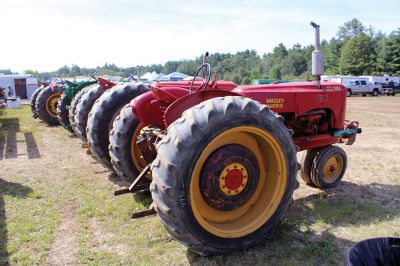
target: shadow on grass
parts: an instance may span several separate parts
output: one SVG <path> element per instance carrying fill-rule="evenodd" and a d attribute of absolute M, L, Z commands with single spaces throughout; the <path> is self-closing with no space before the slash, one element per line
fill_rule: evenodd
<path fill-rule="evenodd" d="M 7 118 L 3 119 L 0 119 L 0 160 L 7 159 L 18 158 L 18 149 L 17 142 L 25 142 L 29 160 L 30 159 L 36 159 L 41 157 L 37 144 L 32 132 L 23 132 L 25 140 L 23 141 L 17 141 L 17 133 L 21 132 L 20 124 L 18 118 Z"/>
<path fill-rule="evenodd" d="M 9 261 L 8 257 L 7 248 L 8 237 L 7 233 L 6 214 L 5 207 L 4 194 L 15 198 L 25 198 L 28 194 L 32 192 L 31 188 L 24 186 L 20 184 L 6 181 L 0 178 L 0 265 L 9 265 Z"/>
<path fill-rule="evenodd" d="M 320 220 L 324 222 L 335 226 L 358 225 L 366 225 L 381 221 L 390 220 L 400 215 L 400 185 L 379 184 L 375 183 L 364 185 L 359 185 L 349 182 L 342 181 L 338 187 L 326 190 L 320 194 L 316 194 L 297 200 L 295 205 L 291 211 L 296 215 L 300 215 L 304 217 L 309 217 L 308 219 L 313 222 Z"/>
<path fill-rule="evenodd" d="M 297 200 L 289 210 L 285 223 L 278 227 L 277 231 L 272 238 L 257 246 L 245 250 L 217 256 L 202 257 L 191 251 L 187 251 L 188 261 L 193 265 L 315 265 L 343 265 L 345 261 L 346 251 L 354 242 L 338 237 L 331 233 L 329 228 L 351 225 L 367 225 L 382 221 L 392 220 L 400 215 L 400 186 L 396 185 L 378 184 L 359 185 L 349 182 L 343 182 L 337 187 L 323 191 L 319 194 L 307 196 Z M 314 229 L 317 222 L 324 222 L 330 226 L 322 226 L 320 231 Z"/>
<path fill-rule="evenodd" d="M 343 265 L 345 260 L 345 255 L 341 246 L 349 247 L 355 243 L 345 239 L 339 238 L 328 231 L 323 231 L 319 233 L 312 232 L 307 221 L 296 221 L 289 218 L 286 222 L 279 226 L 273 237 L 256 246 L 243 250 L 234 252 L 224 255 L 218 255 L 203 257 L 189 250 L 187 252 L 187 257 L 191 265 Z"/>

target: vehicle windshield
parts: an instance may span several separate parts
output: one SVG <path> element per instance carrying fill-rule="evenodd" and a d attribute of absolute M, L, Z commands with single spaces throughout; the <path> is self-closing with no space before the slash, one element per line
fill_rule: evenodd
<path fill-rule="evenodd" d="M 346 81 L 342 84 L 345 86 L 350 86 L 354 83 L 351 81 Z"/>

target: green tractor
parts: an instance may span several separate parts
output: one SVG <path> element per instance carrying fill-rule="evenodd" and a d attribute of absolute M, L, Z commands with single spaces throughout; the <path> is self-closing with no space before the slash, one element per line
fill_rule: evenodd
<path fill-rule="evenodd" d="M 66 81 L 67 85 L 58 101 L 57 110 L 57 117 L 60 124 L 65 128 L 72 133 L 75 133 L 74 126 L 74 113 L 76 106 L 83 94 L 91 88 L 91 86 L 98 83 L 96 76 L 96 71 L 90 75 L 90 78 L 86 81 L 76 83 L 74 82 Z"/>

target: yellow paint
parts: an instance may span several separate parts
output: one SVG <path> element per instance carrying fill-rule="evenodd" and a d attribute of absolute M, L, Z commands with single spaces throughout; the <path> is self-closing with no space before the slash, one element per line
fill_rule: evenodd
<path fill-rule="evenodd" d="M 277 140 L 268 132 L 253 126 L 239 126 L 225 131 L 220 134 L 211 141 L 203 150 L 200 155 L 192 172 L 190 184 L 190 203 L 195 217 L 199 224 L 206 230 L 214 235 L 225 238 L 238 238 L 252 233 L 264 225 L 271 217 L 275 212 L 281 201 L 285 191 L 287 183 L 287 168 L 284 154 Z M 229 144 L 239 144 L 249 149 L 255 156 L 259 165 L 260 174 L 258 184 L 253 194 L 246 203 L 239 208 L 228 211 L 217 210 L 208 205 L 202 196 L 199 188 L 200 184 L 200 174 L 206 160 L 216 149 Z"/>
<path fill-rule="evenodd" d="M 267 98 L 266 101 L 266 105 L 271 108 L 276 109 L 280 109 L 284 108 L 284 104 L 285 100 L 284 98 Z"/>
<path fill-rule="evenodd" d="M 146 167 L 146 163 L 142 157 L 140 150 L 137 145 L 137 139 L 140 134 L 141 129 L 143 129 L 145 124 L 139 123 L 134 132 L 131 140 L 130 149 L 131 158 L 136 169 L 140 172 Z M 146 178 L 150 180 L 152 179 L 152 175 L 150 173 L 146 173 Z"/>
<path fill-rule="evenodd" d="M 332 155 L 326 162 L 323 167 L 323 177 L 326 183 L 327 182 L 334 182 L 339 176 L 343 168 L 343 160 L 341 156 L 337 155 Z"/>
<path fill-rule="evenodd" d="M 220 175 L 219 182 L 220 188 L 223 193 L 228 196 L 234 196 L 242 192 L 244 189 L 247 183 L 248 179 L 248 173 L 245 166 L 243 164 L 239 163 L 231 163 L 224 168 Z M 243 180 L 241 185 L 235 190 L 231 190 L 227 187 L 225 183 L 227 174 L 233 169 L 237 169 L 240 170 L 243 176 Z"/>
<path fill-rule="evenodd" d="M 50 95 L 46 101 L 46 106 L 45 104 L 46 110 L 51 116 L 57 118 L 57 110 L 58 102 L 61 96 L 61 93 L 55 93 L 51 95 Z"/>

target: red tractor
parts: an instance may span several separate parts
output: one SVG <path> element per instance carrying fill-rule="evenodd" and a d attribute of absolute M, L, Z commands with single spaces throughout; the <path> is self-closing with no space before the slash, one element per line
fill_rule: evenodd
<path fill-rule="evenodd" d="M 150 187 L 153 203 L 149 210 L 134 214 L 135 217 L 156 213 L 172 236 L 192 250 L 203 255 L 224 253 L 254 245 L 270 237 L 284 218 L 291 202 L 294 190 L 298 187 L 297 174 L 299 167 L 296 157 L 297 152 L 307 150 L 301 164 L 301 177 L 309 184 L 323 189 L 336 186 L 346 171 L 347 161 L 346 152 L 334 144 L 341 142 L 352 144 L 357 133 L 361 132 L 356 122 L 349 123 L 345 118 L 346 106 L 346 88 L 340 84 L 331 82 L 320 82 L 320 76 L 323 72 L 323 56 L 319 43 L 319 25 L 312 23 L 316 33 L 315 50 L 313 54 L 313 75 L 316 81 L 246 86 L 233 86 L 228 82 L 210 81 L 211 71 L 206 56 L 203 64 L 196 74 L 188 89 L 187 83 L 174 83 L 169 85 L 156 83 L 150 85 L 150 91 L 135 98 L 132 102 L 131 118 L 138 129 L 133 137 L 137 148 L 126 149 L 138 155 L 143 170 L 128 189 L 117 191 L 116 195 L 143 190 L 146 185 L 139 181 L 144 177 L 153 178 Z M 205 77 L 202 82 L 195 78 L 200 72 Z"/>

